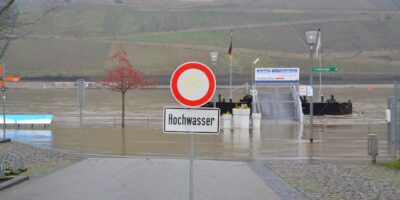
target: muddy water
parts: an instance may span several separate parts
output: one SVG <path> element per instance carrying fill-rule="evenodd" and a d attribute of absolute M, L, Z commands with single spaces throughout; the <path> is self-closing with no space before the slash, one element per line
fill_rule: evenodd
<path fill-rule="evenodd" d="M 177 104 L 167 89 L 154 89 L 146 91 L 135 91 L 127 95 L 127 127 L 124 131 L 118 127 L 120 112 L 120 94 L 100 89 L 87 90 L 87 101 L 84 112 L 84 128 L 79 128 L 79 120 L 76 102 L 76 91 L 72 89 L 13 89 L 7 92 L 7 113 L 49 113 L 55 115 L 55 121 L 47 135 L 43 133 L 37 137 L 27 136 L 14 131 L 9 131 L 8 135 L 17 140 L 37 145 L 91 154 L 130 155 L 187 156 L 189 147 L 189 137 L 185 135 L 167 135 L 161 132 L 162 122 L 162 107 Z M 197 157 L 216 159 L 243 160 L 270 158 L 302 158 L 306 157 L 321 158 L 353 158 L 367 159 L 366 150 L 367 140 L 369 132 L 377 134 L 380 142 L 380 157 L 387 157 L 386 126 L 382 123 L 362 124 L 342 123 L 338 125 L 319 125 L 315 127 L 315 143 L 311 146 L 308 141 L 308 128 L 304 129 L 296 122 L 277 120 L 264 120 L 260 130 L 226 130 L 217 135 L 199 135 L 195 137 L 195 152 Z M 375 92 L 364 88 L 333 89 L 338 99 L 353 99 L 355 108 L 359 113 L 352 116 L 343 117 L 344 122 L 356 119 L 366 119 L 373 115 L 375 119 L 383 119 L 384 108 L 386 107 L 386 98 L 390 95 L 391 89 L 383 89 Z M 241 96 L 244 91 L 238 91 L 236 96 Z M 320 121 L 330 120 L 329 116 Z"/>
<path fill-rule="evenodd" d="M 219 135 L 196 135 L 195 140 L 195 151 L 197 157 L 213 159 L 243 160 L 273 158 L 359 158 L 366 159 L 366 139 L 368 135 L 368 126 L 350 126 L 319 128 L 315 127 L 315 140 L 313 145 L 309 144 L 307 135 L 299 135 L 300 126 L 296 122 L 284 121 L 264 121 L 260 130 L 222 130 Z M 73 127 L 54 127 L 45 134 L 32 133 L 35 137 L 20 134 L 18 131 L 8 132 L 8 137 L 32 144 L 90 154 L 127 155 L 149 155 L 183 157 L 188 155 L 189 143 L 189 137 L 185 135 L 167 135 L 162 133 L 161 129 L 135 127 L 129 127 L 124 130 L 111 127 L 87 127 L 82 129 Z M 376 125 L 373 131 L 377 133 L 380 140 L 380 156 L 388 156 L 387 149 L 386 136 L 384 132 L 379 132 L 384 126 Z"/>

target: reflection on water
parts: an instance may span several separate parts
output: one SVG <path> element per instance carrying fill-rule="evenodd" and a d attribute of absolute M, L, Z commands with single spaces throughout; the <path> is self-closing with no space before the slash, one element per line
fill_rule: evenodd
<path fill-rule="evenodd" d="M 50 130 L 41 131 L 33 130 L 15 131 L 7 130 L 7 135 L 14 140 L 42 146 L 93 154 L 138 155 L 187 156 L 189 149 L 189 137 L 185 135 L 167 135 L 162 133 L 162 111 L 164 106 L 174 106 L 179 105 L 172 96 L 169 89 L 163 89 L 139 90 L 128 93 L 126 97 L 126 105 L 127 127 L 124 131 L 118 127 L 120 120 L 121 113 L 120 109 L 121 103 L 120 95 L 111 91 L 98 89 L 88 89 L 86 95 L 87 100 L 84 111 L 84 129 L 79 129 L 79 113 L 76 98 L 76 89 L 10 89 L 7 94 L 7 113 L 49 113 L 54 115 L 54 121 Z M 329 158 L 333 157 L 348 158 L 368 158 L 367 151 L 368 125 L 316 126 L 314 130 L 314 143 L 310 146 L 308 130 L 296 122 L 280 120 L 263 120 L 260 130 L 221 130 L 220 135 L 195 135 L 195 156 L 206 158 L 242 160 L 280 157 L 301 158 Z M 387 101 L 386 97 L 392 94 L 392 89 L 389 88 L 369 91 L 365 88 L 331 88 L 325 87 L 323 95 L 335 94 L 337 98 L 342 100 L 353 99 L 355 114 L 350 116 L 335 116 L 333 121 L 361 120 L 368 116 L 383 119 Z M 387 148 L 386 126 L 381 124 L 373 127 L 372 133 L 377 134 L 379 141 L 379 157 L 387 156 Z M 330 117 L 316 117 L 316 122 L 323 123 L 334 118 Z M 234 99 L 239 99 L 245 94 L 238 90 L 234 94 Z M 229 89 L 217 89 L 223 96 L 227 96 Z"/>
<path fill-rule="evenodd" d="M 10 138 L 14 141 L 19 141 L 27 143 L 38 146 L 47 147 L 51 147 L 52 141 L 52 131 L 50 130 L 20 130 L 15 129 L 11 130 L 6 130 L 6 138 Z M 3 129 L 0 129 L 2 134 L 0 135 L 3 135 Z"/>
<path fill-rule="evenodd" d="M 315 129 L 316 137 L 313 144 L 309 143 L 307 131 L 302 136 L 300 123 L 281 120 L 264 120 L 260 129 L 250 130 L 235 129 L 231 130 L 221 130 L 220 135 L 195 135 L 195 156 L 204 158 L 215 159 L 242 160 L 273 158 L 358 158 L 368 158 L 366 149 L 368 134 L 363 130 L 369 127 L 356 126 L 338 126 L 321 129 L 317 126 Z M 52 130 L 7 130 L 7 136 L 14 140 L 42 146 L 74 151 L 89 154 L 136 155 L 146 155 L 169 156 L 186 157 L 189 153 L 189 135 L 164 134 L 160 129 L 141 127 L 129 127 L 124 129 L 111 127 L 87 127 L 83 128 L 53 127 Z M 377 133 L 379 140 L 380 156 L 388 156 L 386 153 L 387 145 L 384 131 Z M 380 129 L 385 130 L 384 125 Z"/>

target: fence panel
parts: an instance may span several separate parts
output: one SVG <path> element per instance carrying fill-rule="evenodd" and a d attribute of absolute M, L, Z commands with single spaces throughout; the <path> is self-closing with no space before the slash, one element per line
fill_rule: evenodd
<path fill-rule="evenodd" d="M 388 129 L 389 129 L 388 138 L 390 142 L 390 145 L 392 145 L 392 153 L 393 159 L 397 159 L 399 152 L 400 154 L 400 82 L 395 81 L 394 84 L 394 96 L 388 98 L 388 109 L 390 109 L 390 121 Z"/>

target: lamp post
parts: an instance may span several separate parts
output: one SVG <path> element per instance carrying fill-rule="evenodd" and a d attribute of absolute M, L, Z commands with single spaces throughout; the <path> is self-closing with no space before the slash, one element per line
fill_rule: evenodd
<path fill-rule="evenodd" d="M 309 46 L 310 62 L 309 81 L 311 88 L 313 90 L 313 73 L 312 70 L 313 66 L 313 62 L 314 46 L 317 40 L 318 32 L 316 31 L 307 31 L 306 34 L 306 41 Z M 310 143 L 313 143 L 313 91 L 312 90 L 312 96 L 310 98 Z"/>
<path fill-rule="evenodd" d="M 6 90 L 5 85 L 1 87 L 1 91 L 3 95 L 3 105 L 2 103 L 3 111 L 3 141 L 6 141 L 6 120 L 5 105 L 5 98 L 6 100 L 5 92 Z M 4 76 L 4 71 L 3 73 L 3 78 Z M 4 82 L 3 83 L 4 85 Z"/>
<path fill-rule="evenodd" d="M 2 104 L 3 110 L 3 140 L 1 141 L 0 142 L 7 142 L 11 140 L 9 138 L 7 141 L 6 136 L 6 113 L 5 108 L 6 110 L 5 103 L 6 98 L 5 94 L 6 90 L 5 84 L 6 80 L 5 71 L 5 64 L 1 64 L 2 78 L 1 76 L 3 84 L 1 88 L 1 91 L 3 95 L 3 106 Z M 19 36 L 15 34 L 14 33 L 14 28 L 12 28 L 10 34 L 5 34 L 3 35 L 6 40 L 6 42 L 5 44 L 0 51 L 0 60 L 3 60 L 3 58 L 9 46 L 10 42 L 13 39 L 15 39 Z"/>
<path fill-rule="evenodd" d="M 1 64 L 0 68 L 1 76 L 1 88 L 0 88 L 2 95 L 2 100 L 3 118 L 3 142 L 7 142 L 8 140 L 6 138 L 6 119 L 5 102 L 6 98 L 5 94 L 6 90 L 5 83 L 6 82 L 5 77 L 5 64 Z M 1 56 L 5 54 L 0 55 Z"/>
<path fill-rule="evenodd" d="M 253 61 L 252 66 L 252 89 L 256 89 L 254 88 L 255 82 L 255 68 L 254 68 L 256 64 L 260 61 L 260 58 L 257 58 Z"/>
<path fill-rule="evenodd" d="M 213 63 L 214 72 L 216 75 L 216 63 L 218 60 L 218 56 L 219 52 L 210 52 L 210 58 Z M 214 102 L 214 107 L 216 107 L 216 104 L 217 100 L 215 97 Z"/>
<path fill-rule="evenodd" d="M 210 52 L 210 58 L 213 63 L 214 68 L 216 64 L 216 63 L 218 60 L 218 54 L 220 53 L 216 52 Z"/>
<path fill-rule="evenodd" d="M 260 58 L 256 58 L 252 63 L 252 87 L 250 91 L 250 95 L 252 95 L 252 103 L 251 101 L 252 108 L 251 112 L 253 113 L 257 113 L 255 112 L 260 111 L 259 107 L 257 107 L 258 103 L 258 97 L 257 92 L 255 86 L 255 66 L 260 60 Z"/>

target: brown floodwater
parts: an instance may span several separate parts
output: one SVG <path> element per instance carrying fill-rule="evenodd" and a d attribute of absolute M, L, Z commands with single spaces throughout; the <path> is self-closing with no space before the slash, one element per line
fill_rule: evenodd
<path fill-rule="evenodd" d="M 8 130 L 8 136 L 16 140 L 36 145 L 89 154 L 126 155 L 146 155 L 184 157 L 188 156 L 189 146 L 189 135 L 163 134 L 162 129 L 162 110 L 164 106 L 178 106 L 168 89 L 152 89 L 145 91 L 133 91 L 127 95 L 127 125 L 125 129 L 119 128 L 121 100 L 120 94 L 102 89 L 87 89 L 87 99 L 84 111 L 84 128 L 79 128 L 79 113 L 76 97 L 76 89 L 12 89 L 7 92 L 7 113 L 43 113 L 54 114 L 55 118 L 53 124 L 50 128 L 39 131 L 43 127 L 35 127 L 32 132 L 29 127 L 23 127 L 24 131 L 19 131 Z M 263 120 L 261 128 L 257 130 L 223 130 L 217 135 L 195 135 L 195 151 L 196 157 L 211 159 L 244 160 L 274 158 L 314 158 L 367 159 L 367 139 L 369 133 L 377 134 L 379 139 L 379 157 L 388 157 L 387 128 L 383 120 L 387 97 L 391 95 L 392 89 L 388 88 L 367 90 L 367 88 L 325 88 L 325 96 L 334 93 L 339 100 L 351 99 L 354 103 L 355 114 L 348 116 L 334 116 L 318 117 L 316 120 L 314 144 L 310 144 L 308 140 L 309 136 L 307 127 L 303 128 L 298 122 L 283 120 Z M 237 90 L 235 96 L 239 97 L 244 94 L 243 90 Z M 220 89 L 224 95 L 228 91 Z"/>

